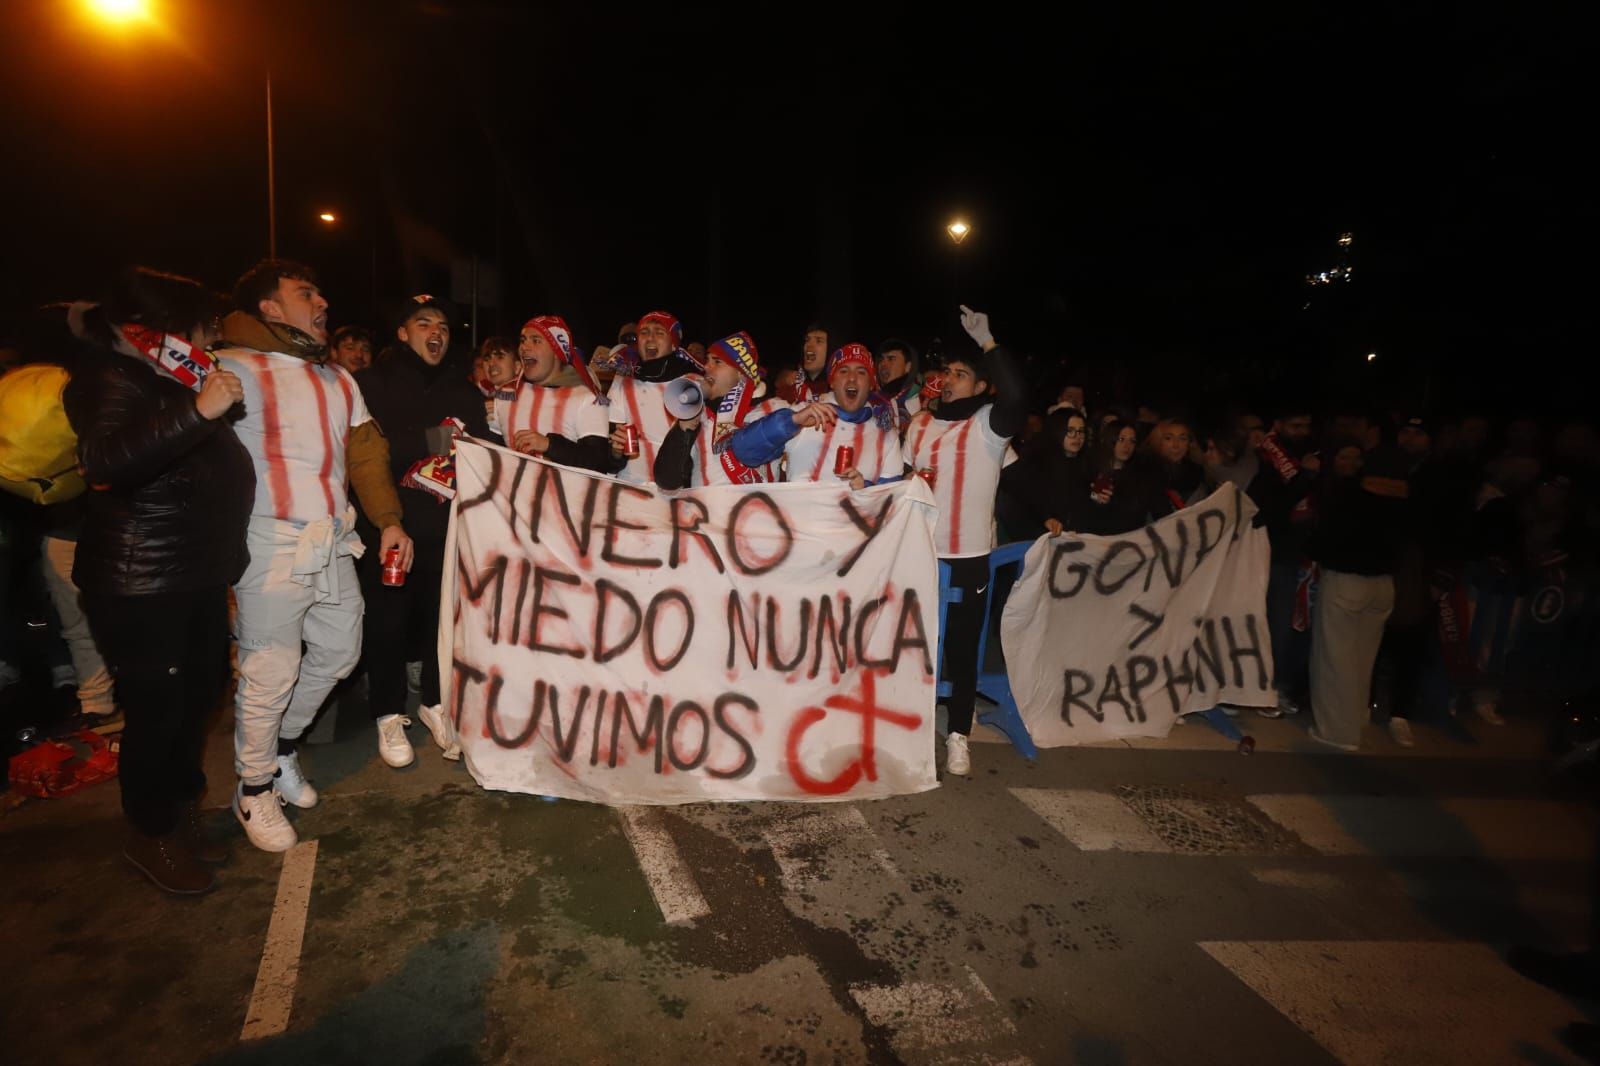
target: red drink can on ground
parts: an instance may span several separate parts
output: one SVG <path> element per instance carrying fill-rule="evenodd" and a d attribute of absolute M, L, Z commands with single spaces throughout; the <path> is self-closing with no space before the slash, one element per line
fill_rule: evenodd
<path fill-rule="evenodd" d="M 623 455 L 629 459 L 638 458 L 640 454 L 640 448 L 638 430 L 635 425 L 628 423 L 621 426 L 624 440 Z"/>
<path fill-rule="evenodd" d="M 855 450 L 853 446 L 844 445 L 837 448 L 834 470 L 836 476 L 843 476 L 855 467 Z"/>
<path fill-rule="evenodd" d="M 384 585 L 392 587 L 404 586 L 406 578 L 406 572 L 400 561 L 401 552 L 399 547 L 392 547 L 384 554 L 382 580 Z"/>

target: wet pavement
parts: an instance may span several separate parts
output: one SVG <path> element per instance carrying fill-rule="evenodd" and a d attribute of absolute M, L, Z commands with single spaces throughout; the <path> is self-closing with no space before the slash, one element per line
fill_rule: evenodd
<path fill-rule="evenodd" d="M 1550 788 L 1533 724 L 1472 728 L 1475 745 L 1419 726 L 1419 749 L 1403 754 L 1374 729 L 1369 756 L 1314 753 L 1298 721 L 1241 720 L 1260 742 L 1248 758 L 1203 725 L 1184 725 L 1169 740 L 1047 752 L 1030 764 L 1001 743 L 974 744 L 974 775 L 920 795 L 870 803 L 702 805 L 629 811 L 483 791 L 413 726 L 418 762 L 399 772 L 380 763 L 371 727 L 354 700 L 301 758 L 324 799 L 313 811 L 293 811 L 311 880 L 297 971 L 291 969 L 283 1031 L 241 1041 L 247 1018 L 261 1010 L 263 961 L 286 859 L 250 849 L 225 806 L 231 781 L 229 722 L 218 719 L 210 747 L 209 829 L 232 848 L 213 893 L 194 900 L 163 898 L 123 861 L 115 785 L 17 807 L 0 819 L 0 952 L 9 991 L 0 1001 L 5 1063 L 820 1063 L 1573 1062 L 1555 1034 L 1583 1009 L 1520 978 L 1500 961 L 1508 942 L 1583 943 L 1594 820 L 1587 805 Z"/>

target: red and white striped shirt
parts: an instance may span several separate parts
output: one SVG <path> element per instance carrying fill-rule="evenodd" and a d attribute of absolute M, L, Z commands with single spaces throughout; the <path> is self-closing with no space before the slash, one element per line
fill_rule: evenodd
<path fill-rule="evenodd" d="M 714 451 L 713 444 L 717 430 L 714 405 L 709 405 L 693 444 L 693 462 L 690 487 L 735 484 L 721 463 L 721 456 Z M 774 396 L 753 403 L 744 419 L 744 425 L 789 406 L 785 401 Z M 762 482 L 774 482 L 778 480 L 778 472 L 772 463 L 756 468 Z M 730 433 L 736 428 L 725 422 L 725 432 Z"/>
<path fill-rule="evenodd" d="M 663 402 L 665 383 L 639 381 L 631 376 L 618 375 L 607 392 L 611 402 L 608 412 L 612 424 L 632 424 L 639 429 L 640 456 L 629 460 L 618 476 L 621 480 L 646 485 L 654 481 L 653 469 L 657 451 L 675 422 L 666 411 Z"/>
<path fill-rule="evenodd" d="M 787 464 L 785 480 L 790 482 L 817 481 L 833 477 L 836 450 L 841 446 L 854 447 L 856 467 L 869 485 L 887 477 L 899 477 L 904 468 L 900 438 L 894 427 L 881 427 L 876 418 L 870 417 L 860 423 L 850 423 L 841 418 L 826 430 L 803 426 L 785 445 Z"/>
<path fill-rule="evenodd" d="M 546 435 L 559 435 L 574 443 L 587 436 L 608 436 L 610 431 L 605 408 L 588 388 L 581 386 L 548 387 L 524 382 L 517 390 L 507 409 L 502 425 L 505 442 L 512 445 L 518 432 L 530 430 Z"/>
<path fill-rule="evenodd" d="M 935 532 L 936 555 L 950 559 L 988 554 L 993 548 L 993 510 L 1001 470 L 1009 439 L 996 435 L 988 419 L 993 405 L 984 405 L 972 417 L 957 421 L 939 420 L 926 410 L 913 417 L 908 427 L 906 451 L 914 473 L 928 479 L 939 509 Z"/>
<path fill-rule="evenodd" d="M 251 514 L 305 525 L 330 517 L 343 518 L 348 506 L 345 464 L 349 430 L 372 420 L 352 375 L 333 363 L 317 365 L 295 356 L 233 348 L 216 353 L 223 365 L 237 375 L 244 390 L 244 416 L 233 428 L 250 453 L 256 476 L 256 502 Z"/>

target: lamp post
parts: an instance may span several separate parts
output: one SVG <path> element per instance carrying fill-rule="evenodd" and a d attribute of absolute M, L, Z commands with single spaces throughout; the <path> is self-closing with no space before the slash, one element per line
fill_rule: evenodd
<path fill-rule="evenodd" d="M 102 24 L 120 29 L 132 27 L 135 23 L 154 24 L 155 20 L 149 0 L 84 0 L 84 9 L 91 19 Z M 271 74 L 269 66 L 265 73 L 266 136 L 269 238 L 269 256 L 276 259 L 276 207 L 275 146 Z"/>

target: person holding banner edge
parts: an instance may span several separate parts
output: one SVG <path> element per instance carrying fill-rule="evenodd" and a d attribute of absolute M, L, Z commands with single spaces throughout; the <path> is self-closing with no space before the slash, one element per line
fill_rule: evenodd
<path fill-rule="evenodd" d="M 784 407 L 737 430 L 730 445 L 739 461 L 753 467 L 775 462 L 781 457 L 788 457 L 786 481 L 819 481 L 831 475 L 844 479 L 853 489 L 900 480 L 905 474 L 900 443 L 890 408 L 871 403 L 877 384 L 872 355 L 863 344 L 848 344 L 832 354 L 827 379 L 832 400 L 818 403 L 833 410 L 811 414 Z M 836 457 L 846 448 L 848 461 L 841 472 Z M 809 425 L 799 421 L 807 416 Z"/>
<path fill-rule="evenodd" d="M 1000 472 L 1008 444 L 1025 423 L 1027 388 L 1013 357 L 996 343 L 986 315 L 961 305 L 961 326 L 983 351 L 979 357 L 953 356 L 948 359 L 939 409 L 919 412 L 908 425 L 906 453 L 911 470 L 928 483 L 940 508 L 934 535 L 936 554 L 950 566 L 952 587 L 962 589 L 963 599 L 948 606 L 944 639 L 944 676 L 953 688 L 947 706 L 946 771 L 961 776 L 971 772 L 967 738 L 972 725 L 979 665 L 976 656 L 979 634 L 987 616 L 989 557 L 993 544 L 993 514 Z"/>

